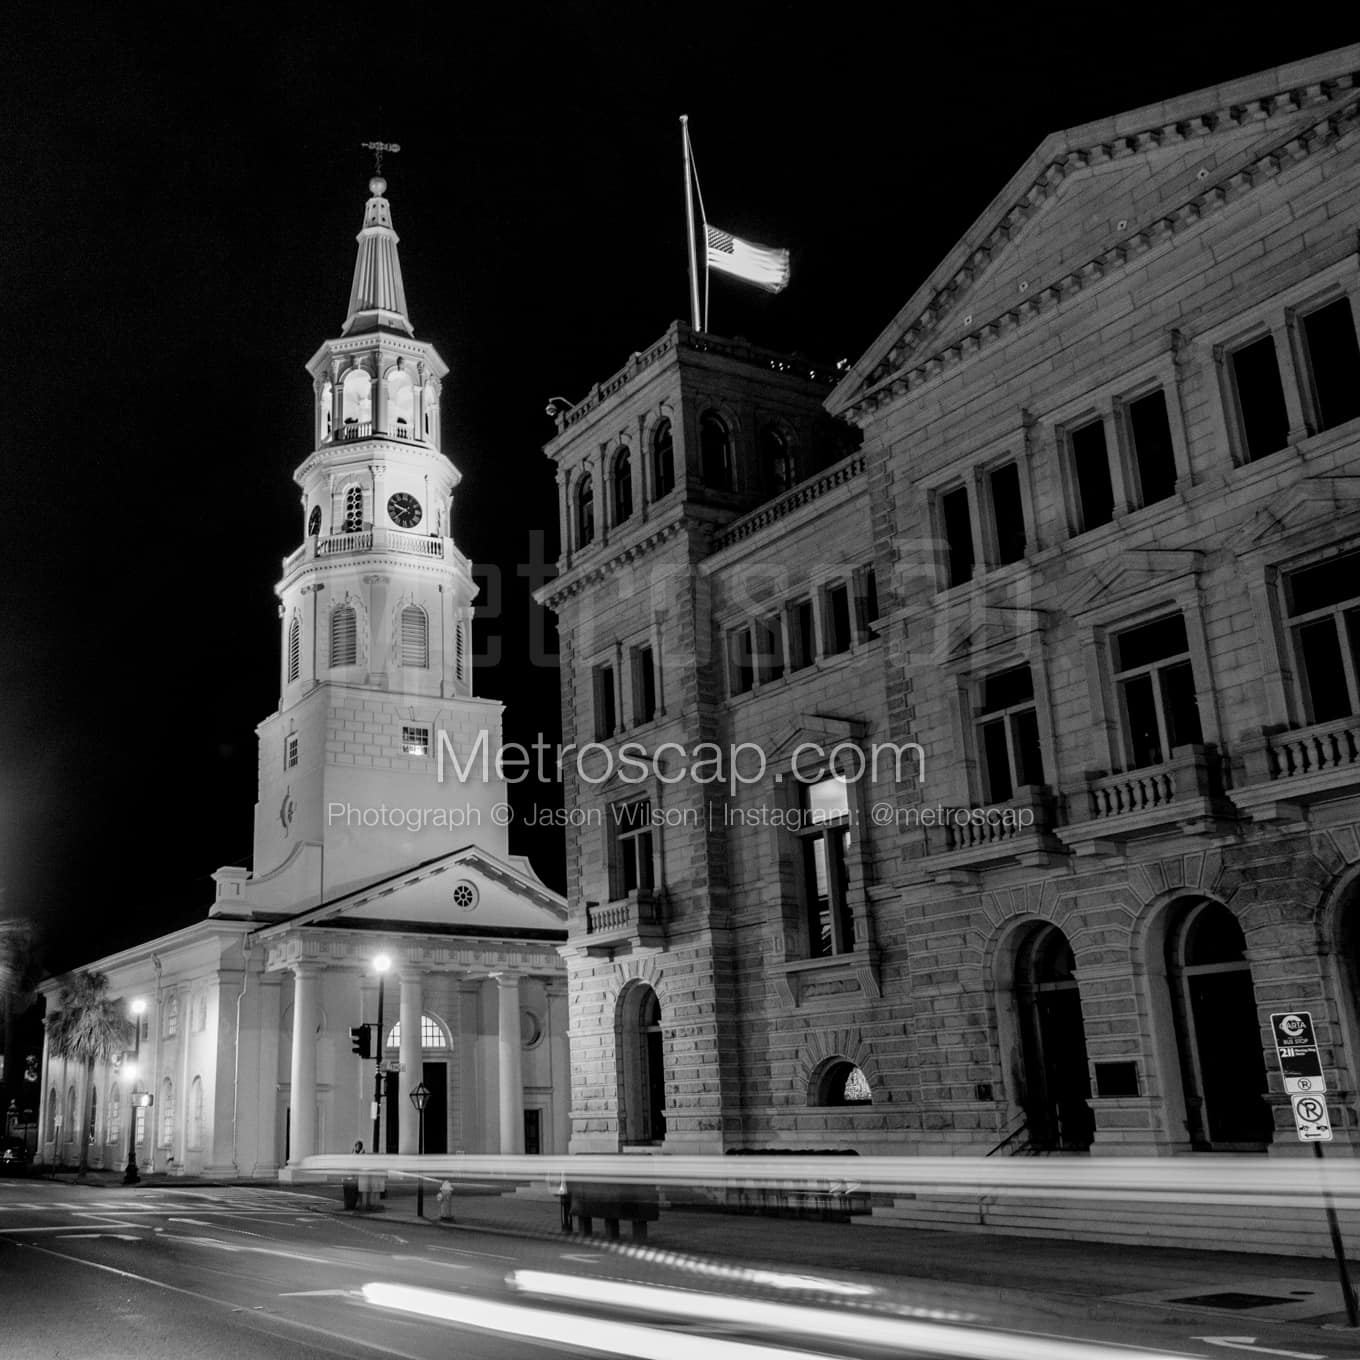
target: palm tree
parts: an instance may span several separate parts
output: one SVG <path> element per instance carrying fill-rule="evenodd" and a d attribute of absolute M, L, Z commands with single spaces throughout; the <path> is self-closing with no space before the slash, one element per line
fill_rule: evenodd
<path fill-rule="evenodd" d="M 106 1063 L 127 1048 L 129 1043 L 128 1022 L 121 1001 L 109 996 L 107 976 L 87 971 L 70 975 L 64 980 L 58 1000 L 58 1011 L 49 1019 L 47 1027 L 53 1054 L 84 1064 L 86 1080 L 82 1121 L 77 1133 L 80 1144 L 78 1175 L 82 1178 L 88 1173 L 88 1131 L 93 1118 L 94 1072 L 97 1063 Z"/>

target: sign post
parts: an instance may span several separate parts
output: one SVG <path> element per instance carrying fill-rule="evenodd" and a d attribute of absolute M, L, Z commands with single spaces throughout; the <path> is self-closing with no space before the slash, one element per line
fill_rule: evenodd
<path fill-rule="evenodd" d="M 1325 1096 L 1326 1086 L 1311 1015 L 1306 1011 L 1271 1014 L 1272 1032 L 1286 1090 L 1290 1097 L 1298 1139 L 1312 1144 L 1314 1156 L 1320 1163 L 1324 1157 L 1322 1144 L 1333 1139 Z M 1321 1192 L 1350 1328 L 1360 1327 L 1360 1311 L 1350 1277 L 1336 1212 L 1324 1184 Z"/>

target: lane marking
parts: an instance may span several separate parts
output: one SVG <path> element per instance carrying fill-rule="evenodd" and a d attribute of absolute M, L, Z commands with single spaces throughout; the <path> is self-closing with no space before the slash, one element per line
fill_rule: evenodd
<path fill-rule="evenodd" d="M 174 1240 L 223 1250 L 233 1253 L 248 1253 L 261 1254 L 293 1260 L 332 1266 L 339 1264 L 329 1259 L 305 1255 L 292 1251 L 253 1246 L 246 1244 L 222 1242 L 216 1239 L 175 1234 L 165 1234 L 167 1240 Z"/>
<path fill-rule="evenodd" d="M 1254 1354 L 1290 1357 L 1294 1360 L 1326 1360 L 1325 1355 L 1278 1349 L 1256 1345 L 1254 1337 L 1247 1336 L 1231 1337 L 1219 1337 L 1203 1336 L 1191 1338 L 1213 1345 L 1249 1351 Z"/>
<path fill-rule="evenodd" d="M 431 1250 L 470 1255 L 491 1259 L 514 1262 L 518 1261 L 518 1257 L 486 1252 L 477 1251 L 472 1249 L 435 1246 Z"/>

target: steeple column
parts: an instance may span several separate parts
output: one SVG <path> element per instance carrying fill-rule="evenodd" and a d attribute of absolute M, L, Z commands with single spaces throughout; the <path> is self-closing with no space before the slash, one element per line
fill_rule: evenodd
<path fill-rule="evenodd" d="M 316 1152 L 316 1040 L 319 1015 L 320 971 L 317 965 L 306 963 L 293 964 L 294 978 L 293 1021 L 289 1104 L 290 1114 L 288 1163 L 294 1164 Z"/>
<path fill-rule="evenodd" d="M 376 530 L 385 525 L 386 481 L 386 465 L 382 463 L 374 463 L 371 468 L 373 505 L 372 510 L 372 527 Z M 375 425 L 375 429 L 381 429 L 381 426 Z"/>
<path fill-rule="evenodd" d="M 371 574 L 362 578 L 369 591 L 368 603 L 370 632 L 369 685 L 380 684 L 388 669 L 387 602 L 389 578 L 381 574 Z"/>
<path fill-rule="evenodd" d="M 422 1079 L 422 1044 L 421 1025 L 423 1009 L 422 975 L 418 969 L 400 971 L 400 1025 L 398 1094 L 399 1104 L 399 1154 L 415 1155 L 418 1151 L 419 1116 L 409 1097 Z"/>
<path fill-rule="evenodd" d="M 519 977 L 500 973 L 496 978 L 498 990 L 498 1043 L 500 1151 L 502 1155 L 523 1154 L 523 1090 L 521 1052 L 522 1047 Z"/>

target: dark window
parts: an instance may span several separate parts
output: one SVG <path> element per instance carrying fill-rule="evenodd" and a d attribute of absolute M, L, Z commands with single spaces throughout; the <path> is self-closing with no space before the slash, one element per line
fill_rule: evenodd
<path fill-rule="evenodd" d="M 611 899 L 619 899 L 637 891 L 650 891 L 654 886 L 651 804 L 648 799 L 614 804 L 610 807 L 612 839 L 611 868 Z"/>
<path fill-rule="evenodd" d="M 746 693 L 753 688 L 755 675 L 752 651 L 751 629 L 744 625 L 727 633 L 727 649 L 729 676 L 729 692 L 733 695 Z"/>
<path fill-rule="evenodd" d="M 1308 368 L 1317 430 L 1326 430 L 1360 416 L 1360 354 L 1350 300 L 1343 297 L 1305 315 L 1302 320 Z"/>
<path fill-rule="evenodd" d="M 952 587 L 971 580 L 975 563 L 968 493 L 966 487 L 958 487 L 941 496 L 940 505 L 947 550 L 947 584 Z"/>
<path fill-rule="evenodd" d="M 322 521 L 322 515 L 321 508 L 319 505 L 313 507 L 309 514 L 307 532 L 308 536 L 315 537 L 319 535 Z"/>
<path fill-rule="evenodd" d="M 796 671 L 811 665 L 816 659 L 816 642 L 813 603 L 809 598 L 795 602 L 789 608 L 788 614 L 789 628 L 789 670 Z"/>
<path fill-rule="evenodd" d="M 1287 579 L 1288 609 L 1306 716 L 1310 723 L 1327 722 L 1360 713 L 1360 551 L 1353 551 L 1292 573 Z"/>
<path fill-rule="evenodd" d="M 1069 440 L 1078 498 L 1080 531 L 1084 532 L 1113 521 L 1114 495 L 1104 422 L 1096 419 L 1070 432 Z"/>
<path fill-rule="evenodd" d="M 1009 800 L 1020 786 L 1043 784 L 1044 778 L 1032 673 L 1028 665 L 1013 668 L 989 677 L 983 682 L 977 729 L 986 782 L 985 796 L 993 803 Z"/>
<path fill-rule="evenodd" d="M 592 478 L 588 475 L 582 478 L 578 486 L 576 500 L 577 516 L 577 548 L 582 548 L 593 542 L 595 530 L 594 521 L 594 499 Z"/>
<path fill-rule="evenodd" d="M 733 474 L 730 438 L 726 424 L 715 414 L 708 412 L 701 417 L 699 427 L 701 477 L 707 487 L 728 492 L 733 489 Z"/>
<path fill-rule="evenodd" d="M 879 605 L 877 592 L 875 568 L 869 566 L 858 577 L 858 588 L 856 596 L 856 609 L 860 634 L 867 641 L 873 636 L 871 626 L 879 619 Z"/>
<path fill-rule="evenodd" d="M 1287 444 L 1289 424 L 1279 366 L 1273 337 L 1266 335 L 1232 352 L 1229 356 L 1229 364 L 1240 423 L 1240 432 L 1247 461 L 1253 461 L 1283 448 Z"/>
<path fill-rule="evenodd" d="M 1116 684 L 1120 698 L 1130 768 L 1142 768 L 1168 761 L 1177 747 L 1203 741 L 1195 682 L 1183 617 L 1176 614 L 1123 632 L 1115 638 Z"/>
<path fill-rule="evenodd" d="M 849 650 L 853 641 L 852 634 L 849 589 L 847 583 L 838 583 L 826 588 L 826 635 L 827 653 L 832 656 Z"/>
<path fill-rule="evenodd" d="M 775 428 L 767 426 L 761 431 L 761 455 L 767 483 L 770 490 L 776 494 L 790 488 L 797 480 L 796 468 L 792 452 L 786 440 Z"/>
<path fill-rule="evenodd" d="M 608 664 L 597 666 L 594 673 L 595 721 L 595 740 L 605 740 L 614 734 L 617 726 L 617 702 L 614 667 Z"/>
<path fill-rule="evenodd" d="M 1174 495 L 1177 475 L 1165 393 L 1159 390 L 1129 402 L 1126 408 L 1127 426 L 1138 484 L 1138 503 L 1145 507 Z"/>
<path fill-rule="evenodd" d="M 652 721 L 657 711 L 657 690 L 653 648 L 649 646 L 641 646 L 633 650 L 634 721 L 640 724 Z"/>
<path fill-rule="evenodd" d="M 621 523 L 630 517 L 633 510 L 631 468 L 631 458 L 627 450 L 621 450 L 616 457 L 613 469 L 613 500 L 614 522 Z"/>
<path fill-rule="evenodd" d="M 823 957 L 850 951 L 854 949 L 854 922 L 848 898 L 849 799 L 846 781 L 834 776 L 803 786 L 803 824 L 810 828 L 801 835 L 803 851 L 804 903 L 809 957 Z"/>
<path fill-rule="evenodd" d="M 784 670 L 781 631 L 778 616 L 769 616 L 754 623 L 754 659 L 757 683 L 767 683 L 782 677 Z"/>
<path fill-rule="evenodd" d="M 1026 530 L 1018 464 L 1008 463 L 991 471 L 988 478 L 991 505 L 996 541 L 998 565 L 1022 560 L 1027 549 Z"/>
<path fill-rule="evenodd" d="M 654 489 L 654 496 L 658 499 L 668 494 L 675 486 L 672 427 L 670 420 L 664 419 L 657 424 L 652 437 L 652 450 Z"/>

